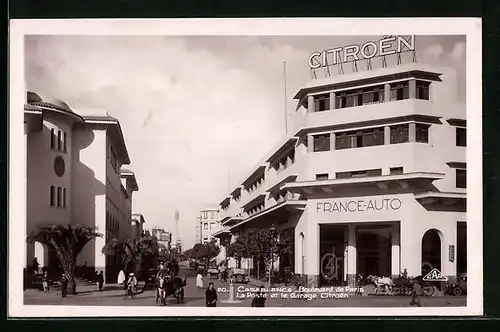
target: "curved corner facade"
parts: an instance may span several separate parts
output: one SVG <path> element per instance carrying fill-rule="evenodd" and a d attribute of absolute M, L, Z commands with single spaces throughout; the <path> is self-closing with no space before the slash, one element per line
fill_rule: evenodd
<path fill-rule="evenodd" d="M 41 227 L 57 224 L 66 225 L 76 225 L 81 224 L 95 226 L 103 236 L 88 243 L 78 257 L 77 266 L 85 264 L 91 269 L 105 272 L 106 283 L 115 280 L 119 270 L 118 262 L 102 253 L 102 248 L 111 238 L 130 237 L 138 232 L 133 229 L 132 208 L 132 193 L 139 190 L 134 172 L 121 168 L 130 162 L 120 125 L 117 119 L 107 115 L 78 115 L 65 103 L 61 101 L 42 97 L 29 91 L 27 101 L 24 107 L 25 138 L 25 146 L 27 153 L 27 234 Z M 36 256 L 41 268 L 45 268 L 51 273 L 60 273 L 58 259 L 53 251 L 39 243 L 27 244 L 25 267 L 30 267 Z"/>
<path fill-rule="evenodd" d="M 434 267 L 450 278 L 466 271 L 466 107 L 456 101 L 455 73 L 448 69 L 411 64 L 345 75 L 313 81 L 297 93 L 296 129 L 266 156 L 242 182 L 220 202 L 220 220 L 225 228 L 216 235 L 233 237 L 246 228 L 274 227 L 293 238 L 293 256 L 279 258 L 272 268 L 282 270 L 288 267 L 307 278 L 309 286 L 332 284 L 352 284 L 357 276 L 394 276 L 406 271 L 409 276 L 418 276 Z M 255 269 L 258 262 L 249 262 L 248 268 Z"/>

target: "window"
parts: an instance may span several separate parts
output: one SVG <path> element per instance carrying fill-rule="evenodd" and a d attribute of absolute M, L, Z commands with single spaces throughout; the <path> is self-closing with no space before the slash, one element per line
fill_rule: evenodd
<path fill-rule="evenodd" d="M 371 146 L 384 145 L 384 128 L 374 128 L 371 129 L 342 133 L 336 135 L 336 141 L 335 146 L 336 150 L 355 148 Z"/>
<path fill-rule="evenodd" d="M 316 174 L 316 179 L 317 181 L 321 181 L 328 180 L 329 175 L 328 173 L 325 173 L 321 174 Z"/>
<path fill-rule="evenodd" d="M 57 206 L 60 207 L 62 206 L 62 189 L 63 188 L 59 187 L 57 189 Z"/>
<path fill-rule="evenodd" d="M 210 223 L 210 230 L 211 230 L 215 227 L 215 223 Z"/>
<path fill-rule="evenodd" d="M 203 225 L 203 229 L 206 230 L 208 230 L 208 223 L 204 223 Z"/>
<path fill-rule="evenodd" d="M 346 93 L 341 93 L 337 96 L 336 97 L 336 108 L 346 108 L 347 106 L 347 97 Z"/>
<path fill-rule="evenodd" d="M 407 81 L 405 82 L 391 84 L 391 101 L 396 100 L 401 100 L 408 99 L 409 97 L 409 82 Z"/>
<path fill-rule="evenodd" d="M 427 143 L 428 143 L 428 130 L 430 126 L 426 124 L 416 124 L 415 129 L 416 127 L 416 142 Z"/>
<path fill-rule="evenodd" d="M 62 134 L 61 130 L 58 130 L 57 139 L 57 148 L 60 152 L 62 149 Z"/>
<path fill-rule="evenodd" d="M 325 95 L 315 96 L 314 99 L 314 111 L 316 112 L 320 112 L 330 110 L 330 98 L 329 94 L 327 94 Z"/>
<path fill-rule="evenodd" d="M 53 129 L 51 129 L 50 134 L 51 132 L 50 136 L 51 142 L 51 149 L 56 149 L 56 141 L 55 130 Z"/>
<path fill-rule="evenodd" d="M 356 94 L 351 94 L 347 95 L 347 106 L 345 107 L 351 107 L 356 106 L 357 96 Z"/>
<path fill-rule="evenodd" d="M 391 126 L 390 128 L 391 134 L 391 144 L 405 143 L 409 141 L 409 128 L 408 124 L 404 124 L 404 125 Z"/>
<path fill-rule="evenodd" d="M 462 128 L 458 127 L 456 129 L 456 146 L 461 146 L 465 147 L 466 145 L 466 128 Z"/>
<path fill-rule="evenodd" d="M 314 148 L 314 152 L 327 151 L 331 150 L 330 149 L 330 134 L 321 134 L 323 135 L 318 135 L 314 136 L 314 143 L 313 141 Z"/>
<path fill-rule="evenodd" d="M 383 102 L 384 96 L 384 91 L 383 87 L 374 87 L 367 89 L 363 90 L 361 100 L 358 99 L 358 105 L 367 105 L 376 103 Z"/>
<path fill-rule="evenodd" d="M 215 219 L 215 213 L 216 212 L 212 211 L 210 213 L 210 219 Z"/>
<path fill-rule="evenodd" d="M 66 152 L 67 152 L 67 135 L 65 131 L 63 134 L 63 151 Z"/>
<path fill-rule="evenodd" d="M 381 176 L 382 174 L 382 170 L 380 169 L 373 169 L 371 170 L 352 171 L 348 172 L 338 172 L 336 173 L 336 177 L 337 179 L 356 178 L 372 176 Z"/>
<path fill-rule="evenodd" d="M 430 82 L 418 81 L 416 83 L 416 95 L 417 99 L 429 100 L 429 94 Z"/>
<path fill-rule="evenodd" d="M 66 188 L 63 188 L 63 196 L 62 205 L 65 209 L 66 205 Z"/>
<path fill-rule="evenodd" d="M 394 168 L 390 168 L 390 175 L 398 175 L 403 174 L 403 167 L 392 167 Z"/>
<path fill-rule="evenodd" d="M 51 186 L 50 189 L 50 206 L 55 206 L 55 195 L 56 195 L 55 191 L 55 187 L 53 186 Z"/>
<path fill-rule="evenodd" d="M 202 218 L 206 220 L 207 218 L 208 220 L 208 213 L 209 212 L 206 211 L 202 212 Z"/>
<path fill-rule="evenodd" d="M 456 169 L 456 187 L 459 188 L 465 188 L 467 187 L 466 174 L 466 170 L 464 169 Z"/>

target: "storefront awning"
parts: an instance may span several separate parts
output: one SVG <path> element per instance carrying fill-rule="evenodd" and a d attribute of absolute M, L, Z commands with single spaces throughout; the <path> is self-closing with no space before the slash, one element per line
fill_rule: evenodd
<path fill-rule="evenodd" d="M 231 231 L 238 229 L 242 226 L 247 225 L 252 222 L 254 222 L 266 218 L 272 218 L 274 215 L 274 213 L 280 213 L 284 211 L 302 211 L 305 209 L 307 202 L 304 200 L 292 200 L 288 201 L 285 201 L 263 210 L 243 220 L 239 223 L 231 227 Z"/>
<path fill-rule="evenodd" d="M 449 210 L 449 207 L 455 207 L 457 211 L 464 212 L 466 211 L 466 193 L 460 193 L 438 192 L 426 192 L 426 193 L 415 194 L 415 199 L 422 205 L 427 208 L 432 209 L 442 209 L 446 206 Z"/>
<path fill-rule="evenodd" d="M 332 193 L 336 190 L 345 187 L 353 188 L 358 187 L 376 186 L 379 190 L 387 190 L 395 187 L 403 189 L 407 189 L 413 186 L 421 186 L 426 183 L 430 183 L 436 180 L 441 179 L 446 175 L 442 173 L 422 172 L 410 173 L 394 175 L 370 176 L 355 178 L 336 179 L 316 181 L 293 182 L 284 184 L 282 188 L 294 193 L 298 193 L 306 195 L 310 195 L 316 193 Z"/>

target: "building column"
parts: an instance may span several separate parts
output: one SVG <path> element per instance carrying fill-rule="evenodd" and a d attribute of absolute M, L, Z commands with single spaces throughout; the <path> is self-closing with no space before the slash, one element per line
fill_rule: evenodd
<path fill-rule="evenodd" d="M 412 123 L 409 123 L 409 142 L 415 142 L 416 140 L 416 125 L 413 121 Z"/>
<path fill-rule="evenodd" d="M 308 99 L 308 105 L 307 112 L 310 113 L 314 112 L 314 97 L 312 96 L 308 96 L 307 101 Z"/>
<path fill-rule="evenodd" d="M 384 102 L 389 102 L 391 98 L 391 91 L 390 84 L 386 83 L 385 85 L 384 83 Z"/>
<path fill-rule="evenodd" d="M 416 81 L 415 79 L 411 79 L 409 82 L 409 98 L 411 99 L 415 99 L 416 97 Z"/>
<path fill-rule="evenodd" d="M 320 265 L 319 246 L 319 227 L 317 223 L 311 223 L 308 227 L 305 236 L 305 257 L 304 261 L 305 265 L 305 276 L 307 281 L 305 286 L 310 287 L 317 287 L 319 284 Z"/>
<path fill-rule="evenodd" d="M 331 92 L 330 95 L 330 110 L 334 110 L 336 107 L 336 94 L 335 92 Z"/>
<path fill-rule="evenodd" d="M 384 127 L 384 145 L 390 145 L 391 143 L 391 128 L 389 126 L 385 126 L 387 127 Z"/>
<path fill-rule="evenodd" d="M 331 134 L 330 132 L 330 151 L 334 151 L 336 148 L 336 134 L 332 132 Z"/>
<path fill-rule="evenodd" d="M 344 253 L 343 251 L 343 256 L 344 270 L 343 281 L 346 282 L 348 281 L 348 246 L 345 246 Z M 349 236 L 349 228 L 347 227 L 345 227 L 344 232 L 344 242 Z"/>
<path fill-rule="evenodd" d="M 347 256 L 348 260 L 347 265 L 347 277 L 348 285 L 354 286 L 356 281 L 357 267 L 357 260 L 356 237 L 356 226 L 353 224 L 348 224 L 348 241 Z"/>
<path fill-rule="evenodd" d="M 313 135 L 308 135 L 307 138 L 308 141 L 307 146 L 307 152 L 310 153 L 308 152 L 313 152 L 314 150 L 314 139 Z"/>
<path fill-rule="evenodd" d="M 391 230 L 392 234 L 391 235 L 391 240 L 392 244 L 391 249 L 391 273 L 393 277 L 395 276 L 399 276 L 399 275 L 402 271 L 401 272 L 400 261 L 400 230 L 399 223 L 392 225 Z"/>

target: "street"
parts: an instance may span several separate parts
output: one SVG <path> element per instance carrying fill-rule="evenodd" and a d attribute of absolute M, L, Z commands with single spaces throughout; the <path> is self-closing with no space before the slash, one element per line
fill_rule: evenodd
<path fill-rule="evenodd" d="M 24 292 L 24 305 L 45 305 L 114 306 L 161 306 L 155 302 L 155 291 L 149 290 L 137 295 L 135 299 L 125 299 L 124 290 L 115 285 L 105 285 L 103 292 L 99 292 L 97 286 L 78 286 L 77 290 L 78 294 L 62 298 L 58 290 L 54 289 L 47 293 L 37 290 L 29 289 Z M 324 299 L 318 298 L 310 300 L 304 299 L 294 299 L 290 298 L 284 299 L 279 296 L 275 298 L 267 298 L 266 307 L 409 307 L 410 297 L 406 296 L 349 296 L 345 298 L 332 298 Z M 221 288 L 229 289 L 229 284 L 216 279 L 204 280 L 205 289 L 197 288 L 194 272 L 182 269 L 180 275 L 182 277 L 186 276 L 187 284 L 184 290 L 185 294 L 184 303 L 177 304 L 174 298 L 169 298 L 166 306 L 205 306 L 205 290 L 209 282 L 213 282 L 216 289 Z M 466 296 L 436 296 L 434 297 L 421 297 L 422 307 L 443 307 L 466 306 Z M 251 298 L 238 299 L 240 303 L 224 303 L 229 297 L 228 292 L 218 292 L 218 307 L 251 307 Z M 258 287 L 261 283 L 251 282 L 244 287 Z M 236 288 L 241 285 L 235 284 Z"/>

